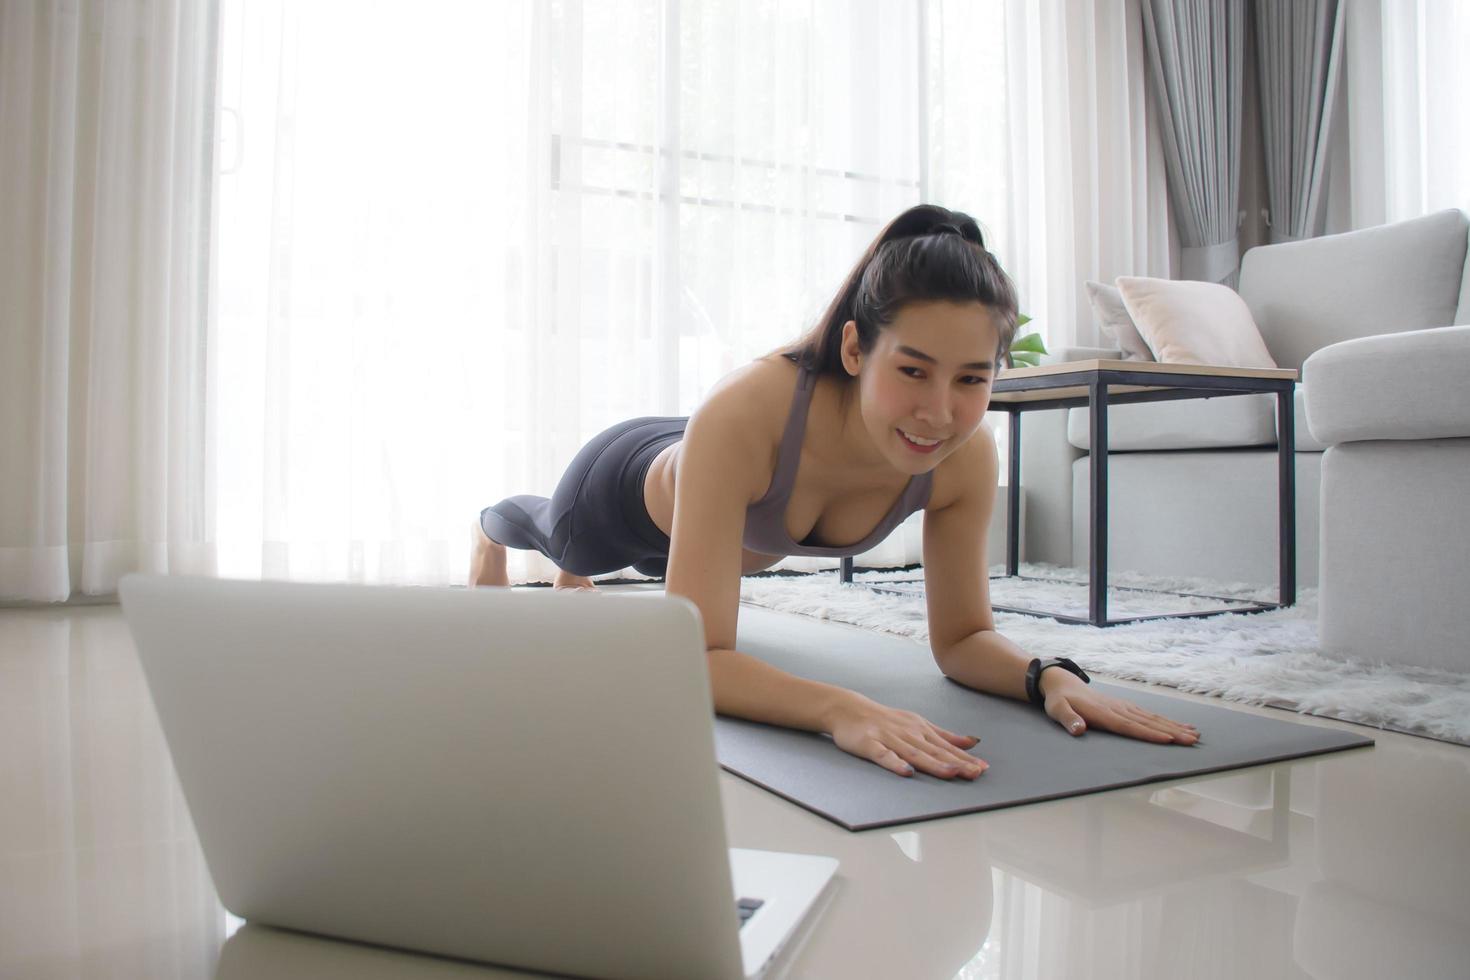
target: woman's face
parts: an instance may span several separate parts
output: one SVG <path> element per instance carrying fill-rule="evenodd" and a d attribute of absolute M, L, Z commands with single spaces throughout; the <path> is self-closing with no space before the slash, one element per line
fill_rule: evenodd
<path fill-rule="evenodd" d="M 843 328 L 842 358 L 849 374 L 857 377 L 861 422 L 882 456 L 902 472 L 917 474 L 929 471 L 976 433 L 988 408 L 1000 333 L 989 307 L 977 302 L 928 301 L 906 305 L 890 325 L 880 331 L 872 351 L 865 356 L 858 350 L 856 322 L 850 321 Z"/>

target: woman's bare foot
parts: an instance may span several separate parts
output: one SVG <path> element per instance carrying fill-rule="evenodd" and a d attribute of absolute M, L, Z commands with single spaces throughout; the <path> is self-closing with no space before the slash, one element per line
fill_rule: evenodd
<path fill-rule="evenodd" d="M 509 587 L 506 547 L 488 538 L 478 520 L 473 524 L 472 537 L 473 543 L 469 579 L 468 583 L 470 587 L 485 586 Z"/>
<path fill-rule="evenodd" d="M 599 591 L 589 577 L 573 575 L 559 568 L 553 584 L 555 590 L 566 589 L 593 591 Z"/>
<path fill-rule="evenodd" d="M 470 566 L 469 587 L 492 586 L 509 587 L 507 565 L 507 549 L 486 535 L 478 520 L 473 524 L 472 533 L 473 547 Z M 573 575 L 559 568 L 553 584 L 554 589 L 565 589 L 599 591 L 588 577 Z"/>

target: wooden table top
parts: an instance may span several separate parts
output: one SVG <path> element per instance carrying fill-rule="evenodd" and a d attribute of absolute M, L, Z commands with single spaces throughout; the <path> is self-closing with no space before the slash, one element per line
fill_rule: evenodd
<path fill-rule="evenodd" d="M 1058 385 L 1050 388 L 1007 392 L 1003 387 L 1007 381 L 1110 370 L 1176 376 L 1181 375 L 1236 378 L 1259 380 L 1298 380 L 1299 372 L 1295 369 L 1265 369 L 1128 360 L 1092 359 L 1049 364 L 1036 367 L 1020 367 L 1001 370 L 991 396 L 992 403 L 1048 400 L 1069 397 L 1084 397 L 1088 394 L 1086 385 Z M 1177 386 L 1162 379 L 1159 386 L 1111 384 L 1108 388 L 1110 395 L 1155 390 Z"/>

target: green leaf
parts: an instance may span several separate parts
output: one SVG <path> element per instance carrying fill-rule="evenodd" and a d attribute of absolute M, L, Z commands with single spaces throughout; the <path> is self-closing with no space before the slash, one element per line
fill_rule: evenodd
<path fill-rule="evenodd" d="M 1045 354 L 1046 350 L 1040 334 L 1034 332 L 1013 341 L 1011 348 L 1013 352 L 1020 351 Z"/>
<path fill-rule="evenodd" d="M 1011 357 L 1013 364 L 1018 367 L 1036 367 L 1040 365 L 1040 354 L 1032 352 L 1017 352 L 1013 350 Z"/>
<path fill-rule="evenodd" d="M 1018 316 L 1017 324 L 1018 328 L 1024 326 L 1033 319 L 1023 313 Z"/>

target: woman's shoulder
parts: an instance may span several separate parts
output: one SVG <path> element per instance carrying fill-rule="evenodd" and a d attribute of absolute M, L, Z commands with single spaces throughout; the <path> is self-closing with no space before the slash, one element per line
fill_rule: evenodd
<path fill-rule="evenodd" d="M 987 424 L 982 423 L 972 436 L 953 453 L 944 459 L 934 471 L 933 482 L 926 510 L 932 511 L 941 510 L 962 500 L 968 495 L 989 495 L 995 493 L 998 476 L 998 454 L 993 432 Z"/>
<path fill-rule="evenodd" d="M 770 435 L 773 431 L 775 441 L 779 442 L 795 386 L 798 368 L 795 363 L 780 355 L 769 355 L 748 363 L 728 373 L 713 386 L 700 405 L 700 413 L 749 432 Z"/>
<path fill-rule="evenodd" d="M 684 440 L 708 440 L 719 446 L 718 464 L 729 479 L 746 480 L 750 483 L 752 501 L 759 498 L 769 484 L 775 469 L 797 373 L 797 365 L 783 357 L 766 357 L 746 364 L 725 375 L 708 392 L 691 418 Z"/>

